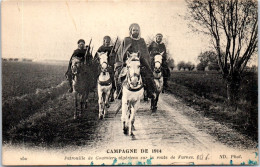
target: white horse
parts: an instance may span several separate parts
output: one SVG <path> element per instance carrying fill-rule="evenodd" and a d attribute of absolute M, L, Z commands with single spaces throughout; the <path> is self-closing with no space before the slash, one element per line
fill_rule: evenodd
<path fill-rule="evenodd" d="M 108 71 L 108 56 L 106 51 L 106 53 L 102 52 L 101 53 L 97 52 L 99 59 L 100 67 L 101 71 L 98 78 L 97 85 L 98 83 L 97 89 L 98 87 L 98 94 L 99 112 L 99 119 L 103 119 L 105 116 L 107 112 L 107 108 L 109 108 L 109 104 L 108 100 L 112 86 L 112 82 L 111 77 Z"/>
<path fill-rule="evenodd" d="M 143 84 L 140 72 L 140 59 L 139 52 L 130 54 L 131 53 L 127 52 L 127 58 L 126 63 L 127 67 L 126 72 L 126 78 L 123 83 L 122 86 L 123 86 L 122 91 L 122 113 L 121 120 L 123 128 L 124 134 L 133 135 L 132 131 L 134 127 L 135 115 L 139 107 L 140 103 L 140 99 L 142 98 L 144 91 Z"/>
<path fill-rule="evenodd" d="M 157 105 L 160 93 L 161 93 L 163 88 L 163 84 L 162 67 L 162 55 L 165 53 L 163 52 L 154 56 L 154 67 L 153 71 L 154 79 L 156 87 L 156 93 L 155 91 L 156 95 L 154 101 L 151 102 L 151 108 L 153 112 L 157 110 Z"/>
<path fill-rule="evenodd" d="M 81 117 L 82 112 L 86 107 L 86 102 L 90 89 L 91 85 L 91 79 L 88 79 L 89 73 L 90 72 L 80 59 L 76 57 L 73 57 L 71 61 L 72 63 L 71 68 L 73 76 L 72 85 L 75 103 L 74 119 Z M 78 99 L 80 102 L 80 109 L 78 109 Z"/>

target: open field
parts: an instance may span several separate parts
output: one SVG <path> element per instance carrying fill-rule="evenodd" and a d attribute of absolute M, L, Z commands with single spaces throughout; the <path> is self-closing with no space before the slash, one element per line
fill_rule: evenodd
<path fill-rule="evenodd" d="M 36 89 L 43 89 L 50 88 L 56 86 L 61 83 L 65 79 L 64 75 L 67 69 L 67 64 L 62 65 L 46 64 L 35 63 L 17 62 L 2 62 L 2 97 L 3 101 L 4 101 L 8 98 L 14 97 L 36 92 Z"/>
<path fill-rule="evenodd" d="M 2 62 L 2 105 L 3 129 L 4 129 L 3 133 L 6 133 L 10 127 L 14 126 L 24 119 L 37 112 L 37 109 L 40 109 L 46 101 L 52 100 L 62 94 L 66 92 L 68 88 L 65 81 L 64 73 L 66 72 L 67 66 L 65 65 L 56 65 L 35 63 L 15 62 Z"/>
<path fill-rule="evenodd" d="M 226 96 L 226 86 L 224 82 L 220 73 L 215 71 L 200 72 L 196 71 L 190 71 L 192 72 L 185 71 L 177 72 L 172 72 L 170 81 L 169 86 L 169 92 L 177 96 L 186 102 L 190 106 L 196 109 L 204 115 L 213 119 L 221 123 L 223 123 L 251 137 L 255 140 L 257 140 L 258 132 L 258 92 L 257 74 L 250 72 L 245 73 L 245 76 L 240 88 L 238 106 L 237 111 L 232 107 L 227 107 Z"/>

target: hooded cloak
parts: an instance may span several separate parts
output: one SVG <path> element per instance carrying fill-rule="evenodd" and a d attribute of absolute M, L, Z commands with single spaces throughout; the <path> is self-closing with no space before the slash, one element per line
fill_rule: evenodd
<path fill-rule="evenodd" d="M 140 28 L 138 24 L 134 23 L 135 24 L 131 24 L 129 28 L 130 34 L 130 36 L 123 39 L 122 44 L 121 43 L 116 59 L 116 68 L 124 65 L 125 62 L 127 58 L 127 51 L 131 53 L 135 52 L 135 53 L 139 51 L 140 57 L 140 62 L 142 66 L 146 67 L 147 70 L 151 71 L 150 61 L 150 57 L 147 46 L 143 38 L 140 37 Z M 137 38 L 133 38 L 132 35 L 132 28 L 135 27 L 139 28 L 139 37 Z"/>

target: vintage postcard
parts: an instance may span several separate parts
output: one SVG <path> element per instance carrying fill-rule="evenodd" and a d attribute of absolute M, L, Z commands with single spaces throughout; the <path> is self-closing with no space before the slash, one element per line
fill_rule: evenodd
<path fill-rule="evenodd" d="M 258 146 L 258 13 L 258 2 L 254 0 L 162 0 L 158 1 L 150 0 L 137 1 L 117 0 L 100 1 L 84 0 L 21 0 L 3 0 L 1 4 L 1 26 L 2 103 L 2 165 L 9 165 L 255 165 L 259 165 Z"/>

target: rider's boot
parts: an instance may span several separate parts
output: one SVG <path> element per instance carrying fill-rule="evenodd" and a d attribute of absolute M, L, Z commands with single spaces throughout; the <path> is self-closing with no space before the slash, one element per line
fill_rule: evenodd
<path fill-rule="evenodd" d="M 167 90 L 168 86 L 168 81 L 167 83 L 168 79 L 169 78 L 164 77 L 163 80 L 164 78 L 163 87 L 163 93 Z"/>
<path fill-rule="evenodd" d="M 144 84 L 144 101 L 148 101 L 147 90 Z"/>
<path fill-rule="evenodd" d="M 111 97 L 109 101 L 112 102 L 114 102 L 114 96 L 112 94 Z"/>

